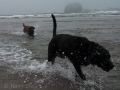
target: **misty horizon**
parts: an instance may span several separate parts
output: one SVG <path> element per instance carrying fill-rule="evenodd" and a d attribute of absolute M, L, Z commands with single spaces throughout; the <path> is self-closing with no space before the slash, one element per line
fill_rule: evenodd
<path fill-rule="evenodd" d="M 89 9 L 93 11 L 97 9 L 100 10 L 106 10 L 108 8 L 120 8 L 120 0 L 105 0 L 107 1 L 101 0 L 90 0 L 92 1 L 84 0 L 64 0 L 66 1 L 60 0 L 62 1 L 54 0 L 49 1 L 39 0 L 34 1 L 32 0 L 9 0 L 11 1 L 5 0 L 0 0 L 1 4 L 0 2 L 0 15 L 6 15 L 21 14 L 30 14 L 45 13 L 63 13 L 66 5 L 70 3 L 77 2 L 81 4 L 84 10 L 85 9 Z"/>

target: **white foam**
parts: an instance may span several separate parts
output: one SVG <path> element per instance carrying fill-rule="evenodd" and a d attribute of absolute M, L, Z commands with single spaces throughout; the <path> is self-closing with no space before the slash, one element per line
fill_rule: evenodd
<path fill-rule="evenodd" d="M 57 61 L 54 65 L 50 65 L 46 62 L 49 60 L 41 60 L 39 61 L 35 59 L 32 59 L 32 52 L 26 49 L 21 47 L 16 44 L 12 43 L 12 44 L 9 42 L 5 41 L 0 43 L 0 50 L 3 52 L 0 52 L 0 62 L 2 62 L 2 64 L 0 64 L 0 66 L 4 66 L 5 64 L 12 69 L 10 72 L 13 73 L 17 72 L 22 71 L 39 74 L 45 75 L 45 76 L 49 74 L 49 77 L 46 78 L 46 77 L 39 81 L 39 80 L 36 82 L 42 82 L 40 83 L 44 82 L 44 80 L 48 79 L 53 76 L 53 74 L 57 73 L 58 74 L 62 77 L 67 78 L 67 79 L 72 81 L 75 82 L 75 78 L 76 78 L 75 76 L 76 72 L 73 66 L 69 60 L 62 60 L 62 64 L 63 63 L 66 65 L 62 65 L 61 63 L 57 63 Z M 86 67 L 86 69 L 82 68 L 83 73 L 87 75 L 87 77 L 94 77 L 93 73 L 95 73 L 94 71 L 90 71 L 92 70 L 88 68 L 90 67 Z M 96 85 L 96 82 L 92 81 L 89 81 L 85 82 L 85 85 Z M 59 58 L 56 58 L 56 61 L 59 60 Z M 92 74 L 89 72 L 93 72 Z M 100 81 L 102 78 L 101 76 Z M 61 60 L 61 57 L 60 59 Z"/>
<path fill-rule="evenodd" d="M 22 48 L 19 46 L 13 43 L 11 45 L 11 43 L 7 41 L 4 41 L 0 43 L 0 50 L 1 50 L 0 54 L 0 58 L 4 57 L 4 58 L 5 63 L 11 63 L 15 62 L 13 63 L 20 61 L 30 60 L 31 57 L 32 59 L 31 54 L 33 53 L 28 50 L 24 48 Z M 0 60 L 2 60 L 1 58 Z"/>
<path fill-rule="evenodd" d="M 25 36 L 29 36 L 25 33 L 20 31 L 14 31 L 16 32 L 11 32 L 10 34 L 22 36 L 24 35 Z M 34 35 L 39 35 L 36 33 L 34 33 Z"/>
<path fill-rule="evenodd" d="M 96 11 L 93 13 L 98 14 L 120 14 L 120 11 Z"/>
<path fill-rule="evenodd" d="M 25 33 L 18 31 L 14 32 L 11 32 L 11 34 L 20 35 L 25 35 Z"/>
<path fill-rule="evenodd" d="M 82 15 L 80 16 L 93 15 L 120 15 L 120 11 L 94 11 L 96 12 L 84 13 L 77 13 L 63 14 L 53 14 L 58 17 L 63 17 L 74 16 L 78 16 Z M 9 19 L 12 18 L 40 18 L 51 17 L 51 14 L 33 14 L 29 15 L 25 14 L 27 15 L 14 15 L 4 16 L 0 16 L 0 18 L 4 19 L 9 18 Z"/>
<path fill-rule="evenodd" d="M 23 71 L 27 72 L 42 73 L 45 75 L 49 74 L 48 73 L 52 75 L 54 73 L 59 73 L 60 75 L 61 76 L 67 78 L 71 80 L 74 80 L 74 74 L 71 68 L 72 67 L 73 67 L 71 63 L 71 67 L 69 62 L 67 63 L 66 63 L 69 67 L 70 68 L 66 68 L 57 63 L 56 63 L 53 65 L 49 65 L 47 64 L 47 60 L 43 60 L 39 61 L 35 59 L 33 61 L 32 58 L 32 52 L 26 49 L 21 47 L 16 44 L 12 43 L 14 44 L 12 44 L 6 41 L 1 43 L 0 42 L 0 47 L 1 45 L 0 50 L 3 52 L 0 52 L 0 61 L 3 61 L 4 64 L 1 64 L 1 66 L 5 64 L 12 69 L 14 70 L 11 70 L 11 73 L 17 72 L 22 70 Z M 7 44 L 4 43 L 6 42 Z M 2 58 L 3 57 L 5 58 Z M 42 61 L 44 62 L 41 62 Z"/>
<path fill-rule="evenodd" d="M 95 81 L 87 80 L 89 81 L 84 81 L 85 86 L 86 85 L 90 85 L 91 86 L 96 85 L 96 82 Z"/>
<path fill-rule="evenodd" d="M 42 63 L 38 62 L 40 61 L 34 60 L 30 60 L 32 61 L 28 61 L 26 64 L 26 65 L 19 67 L 17 67 L 17 69 L 22 70 L 24 70 L 28 72 L 43 73 L 44 74 L 51 73 L 51 74 L 59 72 L 60 76 L 67 78 L 74 81 L 75 80 L 73 71 L 69 68 L 70 69 L 67 69 L 63 67 L 59 64 L 55 63 L 54 65 L 49 65 L 47 64 L 47 60 L 43 60 L 45 61 Z M 15 67 L 14 69 L 16 69 Z"/>

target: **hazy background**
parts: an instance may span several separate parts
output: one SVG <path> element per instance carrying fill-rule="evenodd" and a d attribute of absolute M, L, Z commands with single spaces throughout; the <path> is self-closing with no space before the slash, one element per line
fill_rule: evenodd
<path fill-rule="evenodd" d="M 120 0 L 0 0 L 0 15 L 4 15 L 19 14 L 28 14 L 43 13 L 51 13 L 55 12 L 59 13 L 63 13 L 64 11 L 65 6 L 69 3 L 73 2 L 77 2 L 81 3 L 82 7 L 86 9 L 92 9 L 90 10 L 99 9 L 105 9 L 109 7 L 115 8 L 119 7 L 117 8 L 120 8 Z"/>

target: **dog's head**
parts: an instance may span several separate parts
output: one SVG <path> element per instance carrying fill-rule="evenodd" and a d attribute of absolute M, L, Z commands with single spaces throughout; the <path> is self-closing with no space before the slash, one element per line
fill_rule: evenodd
<path fill-rule="evenodd" d="M 95 44 L 93 49 L 91 50 L 93 50 L 91 54 L 91 60 L 93 65 L 96 65 L 101 68 L 105 71 L 107 71 L 107 72 L 111 70 L 114 66 L 110 59 L 111 56 L 110 55 L 108 50 L 107 50 L 103 47 L 99 45 L 94 43 Z"/>
<path fill-rule="evenodd" d="M 35 27 L 31 26 L 32 27 L 29 27 L 28 31 L 28 35 L 32 37 L 34 37 L 34 31 Z"/>

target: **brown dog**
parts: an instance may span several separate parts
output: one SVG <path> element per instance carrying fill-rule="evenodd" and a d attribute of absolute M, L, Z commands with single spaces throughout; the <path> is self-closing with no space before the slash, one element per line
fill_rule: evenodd
<path fill-rule="evenodd" d="M 28 34 L 29 36 L 34 37 L 34 31 L 35 27 L 31 26 L 26 26 L 23 22 L 23 28 L 24 26 L 23 31 L 23 32 Z"/>

